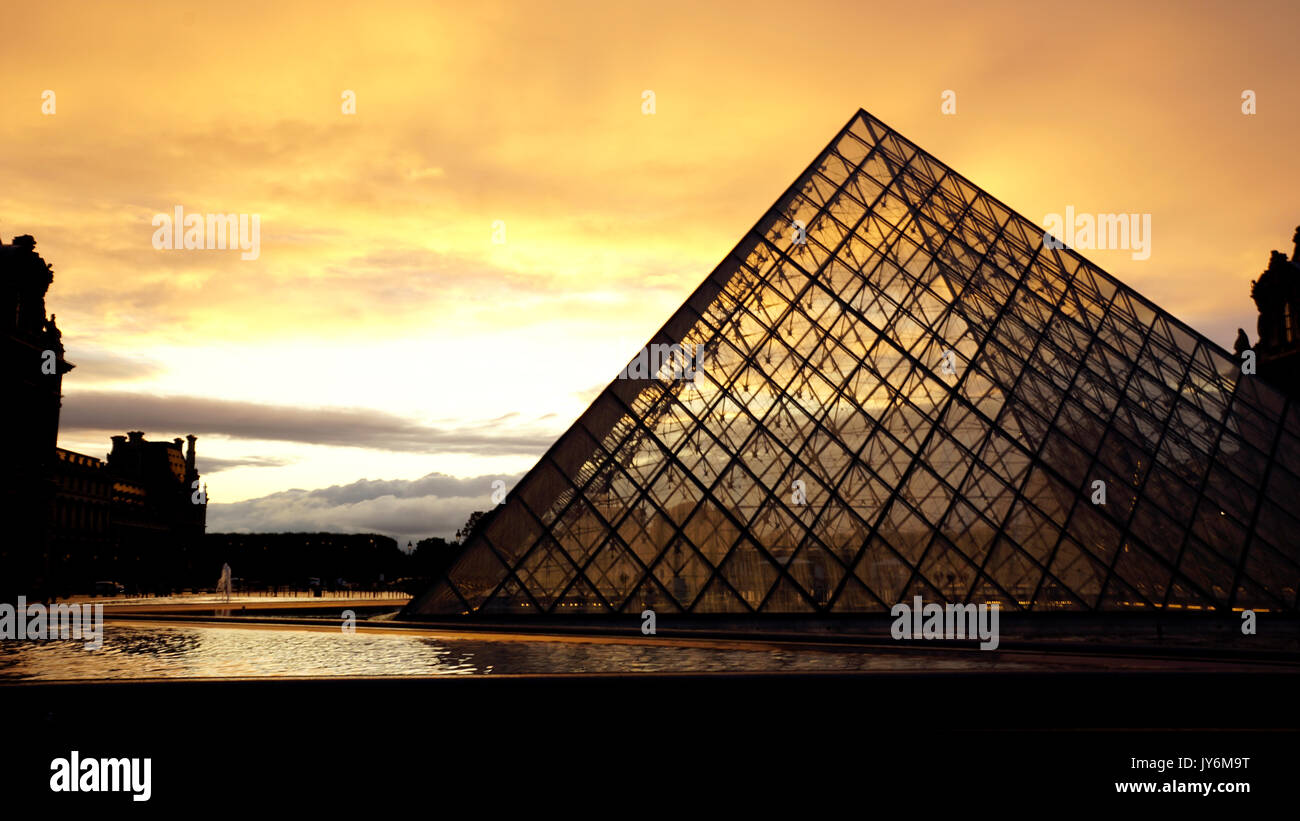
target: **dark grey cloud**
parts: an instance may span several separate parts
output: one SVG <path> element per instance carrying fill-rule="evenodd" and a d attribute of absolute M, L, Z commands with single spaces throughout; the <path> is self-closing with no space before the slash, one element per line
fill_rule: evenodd
<path fill-rule="evenodd" d="M 67 358 L 76 365 L 75 376 L 69 378 L 81 382 L 117 381 L 144 379 L 160 374 L 164 369 L 160 364 L 144 358 L 126 356 L 92 346 L 86 346 L 65 340 Z"/>
<path fill-rule="evenodd" d="M 197 397 L 148 395 L 121 391 L 77 391 L 65 396 L 60 426 L 66 433 L 119 432 L 128 430 L 161 431 L 225 436 L 236 439 L 273 440 L 413 453 L 469 453 L 492 456 L 509 455 L 539 456 L 557 438 L 555 433 L 529 431 L 488 423 L 462 428 L 435 428 L 395 414 L 363 408 L 303 408 Z"/>
<path fill-rule="evenodd" d="M 205 476 L 238 467 L 281 467 L 292 463 L 292 460 L 272 457 L 252 457 L 229 459 L 216 458 L 200 454 L 195 457 L 198 471 Z"/>
<path fill-rule="evenodd" d="M 493 504 L 493 481 L 502 481 L 507 492 L 522 475 L 489 475 L 464 478 L 432 473 L 415 480 L 359 480 L 352 483 L 311 490 L 293 489 L 235 503 L 222 503 L 210 494 L 207 518 L 208 532 L 279 532 L 283 531 L 374 532 L 392 536 L 402 544 L 432 536 L 451 538 L 474 511 L 489 510 Z"/>

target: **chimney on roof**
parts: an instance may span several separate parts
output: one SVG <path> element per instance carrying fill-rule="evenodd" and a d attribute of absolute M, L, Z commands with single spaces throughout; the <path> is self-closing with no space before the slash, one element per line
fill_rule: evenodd
<path fill-rule="evenodd" d="M 196 475 L 196 460 L 195 443 L 197 439 L 196 435 L 191 434 L 186 437 L 188 444 L 188 448 L 186 454 L 186 466 L 187 476 L 192 478 Z M 181 440 L 177 439 L 178 445 Z"/>
<path fill-rule="evenodd" d="M 1293 237 L 1294 248 L 1291 262 L 1300 266 L 1300 226 L 1297 226 L 1295 233 Z"/>
<path fill-rule="evenodd" d="M 137 444 L 143 442 L 144 432 L 142 431 L 128 431 L 127 433 L 129 440 L 132 444 Z"/>

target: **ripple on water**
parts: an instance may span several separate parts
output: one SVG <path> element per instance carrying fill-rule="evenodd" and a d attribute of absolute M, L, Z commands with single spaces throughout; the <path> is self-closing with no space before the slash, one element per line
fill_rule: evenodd
<path fill-rule="evenodd" d="M 110 625 L 105 631 L 103 647 L 96 651 L 85 650 L 81 641 L 0 641 L 0 680 L 314 676 L 457 675 L 520 673 L 569 673 L 738 672 L 916 670 L 934 671 L 990 669 L 995 660 L 978 656 L 944 657 L 815 648 L 742 648 L 524 639 L 499 640 L 447 639 L 398 633 L 348 633 L 305 630 L 181 625 Z M 1002 659 L 995 663 L 998 670 L 1043 669 Z"/>

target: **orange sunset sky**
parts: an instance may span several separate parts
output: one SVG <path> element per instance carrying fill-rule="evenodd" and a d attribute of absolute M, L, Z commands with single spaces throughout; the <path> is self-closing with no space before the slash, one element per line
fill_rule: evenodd
<path fill-rule="evenodd" d="M 723 257 L 860 105 L 1037 224 L 1054 211 L 1152 214 L 1152 256 L 1138 262 L 1125 250 L 1084 255 L 1226 348 L 1240 325 L 1256 335 L 1249 285 L 1300 222 L 1296 166 L 1300 133 L 1300 11 L 1294 3 L 516 3 L 268 2 L 106 4 L 50 1 L 6 8 L 0 103 L 0 234 L 32 234 L 57 275 L 47 299 L 76 368 L 66 379 L 61 446 L 103 456 L 111 434 L 137 428 L 160 440 L 195 432 L 210 494 L 209 528 L 371 530 L 406 538 L 451 534 L 471 510 L 487 508 L 491 479 L 523 473 Z M 180 205 L 187 211 L 260 214 L 260 257 L 243 261 L 238 251 L 156 251 L 151 219 Z M 956 92 L 957 114 L 940 113 L 943 91 Z M 1256 92 L 1257 114 L 1241 113 L 1245 89 Z M 642 91 L 655 92 L 656 113 L 642 114 Z M 355 91 L 356 114 L 342 113 L 343 91 Z M 41 113 L 44 91 L 55 92 L 56 113 Z M 505 244 L 491 242 L 496 220 L 505 221 Z"/>

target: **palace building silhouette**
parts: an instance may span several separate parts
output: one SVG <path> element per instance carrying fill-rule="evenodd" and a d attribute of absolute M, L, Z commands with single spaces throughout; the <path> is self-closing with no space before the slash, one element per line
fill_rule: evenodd
<path fill-rule="evenodd" d="M 1242 373 L 1242 357 L 1224 350 L 1079 255 L 872 116 L 860 110 L 648 343 L 704 352 L 690 363 L 693 380 L 668 365 L 648 378 L 616 378 L 469 537 L 445 573 L 407 607 L 408 618 L 637 617 L 646 609 L 688 617 L 809 617 L 885 613 L 898 602 L 994 602 L 1015 613 L 1296 612 L 1300 571 L 1300 404 L 1279 373 L 1295 364 L 1298 259 L 1277 254 L 1254 290 L 1261 309 L 1260 374 Z"/>
<path fill-rule="evenodd" d="M 46 316 L 45 296 L 53 280 L 53 271 L 35 250 L 35 240 L 26 234 L 0 246 L 0 281 L 8 310 L 3 340 L 3 374 L 13 421 L 20 434 L 12 439 L 3 483 L 6 535 L 0 545 L 0 593 L 35 597 L 92 591 L 96 581 L 112 581 L 143 592 L 170 588 L 182 568 L 186 553 L 203 537 L 207 502 L 195 503 L 194 489 L 200 477 L 195 465 L 195 437 L 152 443 L 139 430 L 112 437 L 112 449 L 105 460 L 57 447 L 63 377 L 76 366 L 68 360 L 54 316 Z"/>

